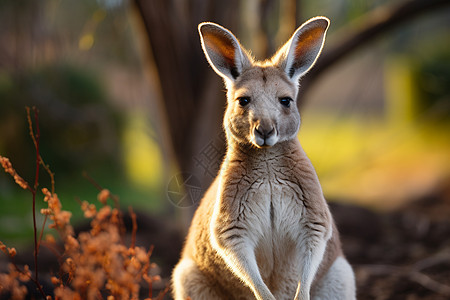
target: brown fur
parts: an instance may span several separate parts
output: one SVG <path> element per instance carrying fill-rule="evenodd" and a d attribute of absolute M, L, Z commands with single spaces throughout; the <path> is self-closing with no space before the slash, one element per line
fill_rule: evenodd
<path fill-rule="evenodd" d="M 299 299 L 308 300 L 316 294 L 325 299 L 354 299 L 354 280 L 352 271 L 343 257 L 338 234 L 315 171 L 296 137 L 300 124 L 300 117 L 295 101 L 298 91 L 298 80 L 314 63 L 321 50 L 328 22 L 325 18 L 316 18 L 306 23 L 296 31 L 290 41 L 271 59 L 264 62 L 255 62 L 239 44 L 236 38 L 226 29 L 211 23 L 200 24 L 200 31 L 204 50 L 211 65 L 217 73 L 226 80 L 228 103 L 224 118 L 224 127 L 227 137 L 228 150 L 219 174 L 203 198 L 194 216 L 180 261 L 174 271 L 173 279 L 175 300 L 181 300 L 189 296 L 193 299 Z"/>

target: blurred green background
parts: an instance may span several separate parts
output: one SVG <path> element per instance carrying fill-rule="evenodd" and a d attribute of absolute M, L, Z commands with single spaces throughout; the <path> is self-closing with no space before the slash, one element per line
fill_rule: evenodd
<path fill-rule="evenodd" d="M 39 110 L 41 156 L 56 175 L 56 190 L 65 208 L 73 212 L 75 221 L 82 217 L 77 199 L 95 202 L 97 191 L 81 174 L 85 171 L 99 183 L 121 197 L 121 204 L 148 213 L 174 219 L 182 218 L 183 210 L 171 204 L 167 197 L 168 182 L 178 171 L 161 104 L 164 100 L 156 62 L 150 50 L 146 34 L 134 3 L 124 0 L 44 0 L 40 1 L 4 0 L 0 2 L 0 154 L 9 158 L 18 172 L 30 183 L 34 181 L 35 155 L 33 145 L 28 133 L 25 106 L 36 106 Z M 450 182 L 450 11 L 448 7 L 427 13 L 402 24 L 341 60 L 320 77 L 308 91 L 301 111 L 303 120 L 299 138 L 317 170 L 325 194 L 329 200 L 360 204 L 378 210 L 390 209 L 428 194 Z M 17 187 L 10 176 L 0 171 L 0 240 L 17 245 L 32 237 L 31 195 Z M 347 25 L 369 12 L 392 1 L 339 1 L 317 0 L 296 2 L 300 8 L 296 18 L 304 20 L 317 15 L 326 15 L 332 22 L 325 48 L 341 39 Z M 254 7 L 264 1 L 234 1 L 242 20 L 236 33 L 245 47 L 253 48 L 256 56 L 259 41 L 244 31 L 253 24 Z M 278 12 L 285 1 L 269 1 L 273 10 Z M 49 177 L 41 172 L 41 187 L 49 187 Z M 184 1 L 166 1 L 175 7 Z M 40 196 L 37 207 L 44 207 Z M 283 41 L 273 41 L 277 47 Z"/>

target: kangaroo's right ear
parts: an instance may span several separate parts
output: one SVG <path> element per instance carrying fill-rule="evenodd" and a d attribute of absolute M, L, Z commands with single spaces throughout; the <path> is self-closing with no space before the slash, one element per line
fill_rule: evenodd
<path fill-rule="evenodd" d="M 275 54 L 273 60 L 289 75 L 287 76 L 297 84 L 299 79 L 302 76 L 314 65 L 322 50 L 325 39 L 326 33 L 330 23 L 328 19 L 324 17 L 317 17 L 309 20 L 299 27 L 288 42 Z"/>
<path fill-rule="evenodd" d="M 226 80 L 234 81 L 241 74 L 243 69 L 251 64 L 250 59 L 242 48 L 234 35 L 227 29 L 214 23 L 209 22 L 206 22 L 199 24 L 198 29 L 200 34 L 202 47 L 208 61 L 217 74 L 224 78 Z"/>

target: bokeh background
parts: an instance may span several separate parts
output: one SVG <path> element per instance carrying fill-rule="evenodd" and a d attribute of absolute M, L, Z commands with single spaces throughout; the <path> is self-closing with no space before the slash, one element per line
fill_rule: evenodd
<path fill-rule="evenodd" d="M 0 155 L 9 157 L 18 172 L 30 183 L 34 180 L 35 154 L 26 119 L 25 106 L 34 106 L 40 111 L 41 155 L 56 175 L 56 190 L 65 208 L 73 212 L 75 222 L 83 220 L 78 200 L 94 200 L 98 190 L 83 176 L 83 172 L 119 196 L 124 207 L 131 206 L 143 214 L 164 220 L 182 232 L 186 230 L 197 202 L 216 174 L 224 149 L 224 141 L 220 126 L 225 103 L 223 84 L 207 64 L 200 47 L 196 24 L 202 21 L 215 21 L 232 30 L 244 45 L 259 59 L 271 56 L 303 21 L 318 15 L 328 16 L 331 23 L 322 58 L 318 62 L 317 69 L 301 82 L 302 92 L 299 98 L 302 120 L 299 138 L 317 170 L 326 197 L 332 202 L 354 205 L 376 213 L 389 213 L 434 195 L 448 204 L 450 195 L 450 8 L 449 1 L 325 0 L 170 1 L 118 0 L 1 0 L 0 5 Z M 7 174 L 0 172 L 0 240 L 13 245 L 29 245 L 32 235 L 31 199 L 27 192 L 19 189 Z M 42 173 L 40 186 L 49 186 L 49 179 Z"/>

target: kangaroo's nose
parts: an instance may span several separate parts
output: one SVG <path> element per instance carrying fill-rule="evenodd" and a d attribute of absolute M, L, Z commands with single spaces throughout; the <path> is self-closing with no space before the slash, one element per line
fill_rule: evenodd
<path fill-rule="evenodd" d="M 274 134 L 274 127 L 272 126 L 262 126 L 260 123 L 259 125 L 255 127 L 255 134 L 264 140 L 265 140 Z"/>

